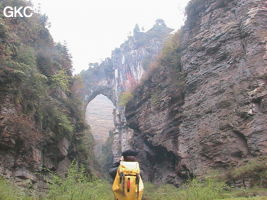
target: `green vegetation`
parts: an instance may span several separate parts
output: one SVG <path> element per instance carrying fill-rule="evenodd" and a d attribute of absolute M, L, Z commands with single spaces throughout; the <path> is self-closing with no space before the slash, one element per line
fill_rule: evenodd
<path fill-rule="evenodd" d="M 0 37 L 2 38 L 1 41 L 4 41 L 5 40 L 7 36 L 6 31 L 7 33 L 6 28 L 6 26 L 4 24 L 0 23 Z"/>
<path fill-rule="evenodd" d="M 112 166 L 113 162 L 112 147 L 114 136 L 112 131 L 110 131 L 109 134 L 109 136 L 105 143 L 102 147 L 100 154 L 98 157 L 98 162 L 102 169 L 102 173 L 109 178 L 110 178 L 108 174 L 108 169 L 109 171 L 110 166 Z"/>
<path fill-rule="evenodd" d="M 39 137 L 50 138 L 54 146 L 64 137 L 68 139 L 71 143 L 70 152 L 73 152 L 72 158 L 79 158 L 78 161 L 86 166 L 95 161 L 93 154 L 88 152 L 93 148 L 93 139 L 89 140 L 85 142 L 82 138 L 87 137 L 91 137 L 89 128 L 85 125 L 85 121 L 81 109 L 81 104 L 72 91 L 73 84 L 75 80 L 72 74 L 72 65 L 71 56 L 66 45 L 55 43 L 52 38 L 47 28 L 49 25 L 47 16 L 36 13 L 30 18 L 15 18 L 17 19 L 6 18 L 0 13 L 0 107 L 5 102 L 5 98 L 11 99 L 9 103 L 15 105 L 17 118 L 6 116 L 7 120 L 3 126 L 8 129 L 12 129 L 17 123 L 21 126 L 17 128 L 22 132 L 33 132 L 40 133 Z M 0 11 L 6 6 L 27 6 L 30 2 L 22 0 L 5 0 L 0 2 Z M 22 133 L 20 136 L 24 137 Z"/>
<path fill-rule="evenodd" d="M 180 52 L 180 31 L 178 31 L 173 35 L 172 35 L 166 40 L 160 55 L 160 63 L 161 65 L 171 67 L 179 72 L 182 70 L 181 63 L 181 56 L 179 50 Z"/>
<path fill-rule="evenodd" d="M 69 92 L 70 78 L 64 70 L 60 70 L 59 72 L 51 76 L 51 87 L 54 88 L 59 88 L 63 91 L 65 92 Z"/>
<path fill-rule="evenodd" d="M 106 182 L 95 179 L 91 177 L 87 177 L 85 171 L 81 168 L 79 169 L 74 163 L 70 168 L 66 177 L 61 177 L 54 175 L 50 181 L 50 185 L 48 195 L 43 199 L 46 200 L 52 199 L 55 200 L 108 200 L 112 199 L 111 185 Z"/>
<path fill-rule="evenodd" d="M 156 92 L 152 94 L 150 100 L 151 98 L 151 101 L 152 105 L 157 106 L 159 105 L 160 101 L 160 94 L 159 96 L 158 92 Z"/>
<path fill-rule="evenodd" d="M 94 147 L 94 139 L 92 135 L 89 127 L 83 131 L 84 132 L 79 132 L 79 136 L 76 136 L 75 139 L 74 144 L 76 144 L 76 146 L 78 153 L 78 159 L 80 164 L 85 168 L 86 172 L 89 172 L 89 174 L 95 174 L 96 172 L 96 168 L 98 171 L 99 167 L 96 160 L 93 149 Z"/>
<path fill-rule="evenodd" d="M 120 106 L 124 106 L 133 98 L 133 94 L 130 92 L 124 92 L 120 94 L 118 105 Z"/>
<path fill-rule="evenodd" d="M 193 181 L 189 182 L 178 189 L 172 185 L 165 185 L 158 187 L 154 185 L 150 184 L 146 184 L 145 196 L 145 199 L 150 200 L 159 200 L 163 199 L 168 200 L 175 200 L 173 199 L 182 200 L 212 200 L 217 199 L 222 197 L 222 193 L 225 187 L 223 183 L 219 183 L 211 180 L 208 180 L 203 182 L 196 180 L 191 180 Z"/>
<path fill-rule="evenodd" d="M 64 135 L 67 136 L 72 134 L 74 129 L 74 126 L 67 115 L 59 109 L 59 108 L 56 104 L 57 102 L 50 100 L 52 101 L 48 101 L 46 105 L 45 103 L 40 109 L 42 109 L 39 114 L 41 115 L 40 117 L 41 119 L 42 127 L 46 128 L 49 127 L 49 129 L 60 136 Z"/>
<path fill-rule="evenodd" d="M 25 193 L 25 192 L 2 179 L 0 179 L 0 200 L 61 200 L 109 200 L 113 199 L 113 195 L 111 189 L 111 185 L 105 181 L 98 180 L 92 177 L 88 177 L 86 171 L 82 168 L 78 168 L 76 164 L 73 163 L 65 177 L 61 177 L 53 174 L 50 175 L 49 184 L 49 189 L 48 193 L 43 194 L 38 198 Z"/>
<path fill-rule="evenodd" d="M 233 168 L 227 175 L 227 179 L 231 181 L 235 182 L 238 180 L 242 180 L 245 188 L 245 181 L 248 180 L 249 180 L 252 185 L 250 186 L 254 186 L 267 187 L 267 157 L 260 157 L 250 160 L 245 164 L 239 167 Z"/>
<path fill-rule="evenodd" d="M 17 50 L 17 54 L 16 59 L 18 62 L 18 63 L 22 63 L 31 67 L 36 66 L 36 56 L 33 48 L 32 48 L 28 46 L 19 46 Z"/>
<path fill-rule="evenodd" d="M 266 200 L 267 198 L 267 197 L 252 197 L 250 198 L 228 198 L 224 200 Z"/>
<path fill-rule="evenodd" d="M 185 75 L 182 71 L 181 56 L 180 52 L 181 50 L 180 37 L 181 39 L 181 32 L 180 30 L 173 34 L 169 35 L 169 36 L 165 41 L 163 45 L 163 47 L 157 58 L 155 58 L 152 62 L 150 57 L 144 60 L 143 65 L 147 68 L 146 73 L 143 77 L 142 82 L 143 82 L 149 78 L 151 74 L 154 74 L 155 70 L 162 66 L 172 70 L 171 74 L 176 75 L 177 81 L 177 86 L 181 87 L 182 88 L 184 84 L 184 79 Z"/>
<path fill-rule="evenodd" d="M 210 179 L 203 181 L 197 180 L 195 179 L 183 185 L 179 188 L 177 188 L 172 185 L 160 185 L 158 186 L 150 183 L 146 183 L 145 186 L 144 200 L 159 200 L 163 199 L 168 200 L 223 200 L 221 199 L 230 200 L 245 200 L 249 199 L 254 200 L 267 200 L 267 194 L 266 189 L 262 188 L 243 189 L 241 188 L 231 188 L 227 186 L 222 182 L 220 182 Z"/>
<path fill-rule="evenodd" d="M 0 176 L 0 200 L 29 200 L 33 199 L 24 192 L 2 178 Z"/>
<path fill-rule="evenodd" d="M 110 200 L 114 198 L 111 189 L 111 184 L 105 181 L 102 181 L 93 177 L 88 177 L 83 168 L 78 168 L 76 164 L 72 164 L 66 176 L 62 177 L 53 174 L 50 175 L 49 184 L 49 191 L 40 198 L 35 197 L 31 197 L 11 184 L 1 179 L 0 182 L 0 200 L 17 200 L 15 199 L 22 200 L 75 200 Z M 251 200 L 267 200 L 266 192 L 266 189 L 254 188 L 249 189 L 235 188 L 231 188 L 227 186 L 222 182 L 220 182 L 210 179 L 200 181 L 195 179 L 185 184 L 178 188 L 172 185 L 157 185 L 149 183 L 145 183 L 145 190 L 143 200 L 221 200 Z"/>

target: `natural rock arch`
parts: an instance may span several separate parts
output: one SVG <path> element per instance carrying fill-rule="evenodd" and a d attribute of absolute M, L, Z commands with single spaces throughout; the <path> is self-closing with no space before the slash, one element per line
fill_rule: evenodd
<path fill-rule="evenodd" d="M 93 99 L 99 95 L 101 95 L 101 94 L 107 97 L 113 104 L 115 106 L 116 103 L 114 94 L 113 93 L 113 89 L 107 86 L 101 86 L 103 87 L 96 88 L 92 90 L 89 90 L 84 96 L 83 101 L 85 106 L 87 106 Z"/>
<path fill-rule="evenodd" d="M 119 103 L 122 93 L 134 91 L 135 87 L 140 83 L 142 76 L 149 67 L 152 61 L 155 60 L 161 49 L 164 42 L 172 30 L 166 26 L 163 20 L 158 20 L 152 28 L 145 32 L 143 32 L 136 30 L 133 35 L 129 37 L 127 41 L 126 41 L 113 51 L 111 57 L 106 59 L 99 64 L 97 63 L 93 63 L 89 65 L 89 69 L 81 72 L 81 86 L 73 90 L 80 92 L 79 95 L 83 101 L 84 111 L 90 101 L 92 101 L 97 95 L 102 94 L 112 101 L 115 107 L 114 117 L 115 129 L 113 133 L 113 144 L 112 149 L 113 157 L 115 160 L 119 158 L 122 151 L 133 148 L 131 142 L 133 135 L 133 130 L 128 127 L 125 115 L 125 105 Z"/>
<path fill-rule="evenodd" d="M 81 98 L 85 107 L 97 96 L 101 94 L 105 96 L 112 102 L 115 107 L 116 105 L 116 101 L 115 80 L 115 74 L 112 63 L 110 60 L 111 59 L 107 59 L 99 65 L 97 64 L 90 64 L 94 66 L 93 67 L 88 69 L 88 70 L 81 72 L 81 78 L 82 82 L 80 87 L 78 91 Z"/>

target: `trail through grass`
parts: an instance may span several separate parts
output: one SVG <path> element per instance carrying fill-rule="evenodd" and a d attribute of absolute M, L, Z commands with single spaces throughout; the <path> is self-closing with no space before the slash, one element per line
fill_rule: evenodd
<path fill-rule="evenodd" d="M 78 169 L 74 164 L 69 170 L 66 177 L 60 177 L 56 175 L 51 175 L 49 182 L 49 190 L 39 198 L 31 196 L 4 179 L 0 179 L 0 200 L 114 200 L 111 188 L 111 184 L 105 181 L 86 176 L 83 170 Z M 143 200 L 223 200 L 267 200 L 267 195 L 266 188 L 236 189 L 231 189 L 222 182 L 220 182 L 210 179 L 204 180 L 206 181 L 193 180 L 185 184 L 179 188 L 167 184 L 163 185 L 157 185 L 150 183 L 145 183 L 145 191 Z M 266 195 L 264 196 L 255 196 L 257 195 Z"/>

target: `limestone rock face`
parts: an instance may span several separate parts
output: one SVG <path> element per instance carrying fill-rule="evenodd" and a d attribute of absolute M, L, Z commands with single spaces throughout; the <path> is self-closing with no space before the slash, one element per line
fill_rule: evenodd
<path fill-rule="evenodd" d="M 64 171 L 73 160 L 86 167 L 88 174 L 92 172 L 87 165 L 93 166 L 93 156 L 89 155 L 90 151 L 91 141 L 84 144 L 82 139 L 86 134 L 90 134 L 78 107 L 79 102 L 74 98 L 71 89 L 74 78 L 72 75 L 72 64 L 70 55 L 66 46 L 54 41 L 47 27 L 47 18 L 36 12 L 30 19 L 15 18 L 10 18 L 0 15 L 0 177 L 14 178 L 21 186 L 32 187 L 38 187 L 39 183 L 45 187 L 45 182 L 48 180 L 43 177 L 49 173 L 49 171 Z M 32 6 L 28 1 L 11 1 L 7 0 L 0 3 L 0 11 L 12 4 L 13 7 L 21 7 Z"/>
<path fill-rule="evenodd" d="M 157 182 L 167 182 L 179 185 L 185 179 L 193 175 L 203 175 L 212 169 L 225 170 L 238 165 L 244 161 L 257 156 L 267 155 L 267 112 L 266 108 L 267 96 L 267 64 L 266 43 L 267 17 L 266 2 L 262 0 L 227 0 L 223 1 L 209 0 L 199 1 L 195 0 L 187 8 L 187 20 L 181 32 L 181 58 L 182 72 L 176 74 L 167 66 L 161 66 L 135 91 L 134 98 L 127 104 L 125 113 L 128 124 L 134 131 L 132 146 L 140 150 L 140 157 L 147 179 Z"/>
<path fill-rule="evenodd" d="M 14 104 L 14 101 L 9 101 L 9 96 L 5 96 L 7 97 L 0 100 L 0 164 L 0 174 L 8 178 L 15 177 L 22 179 L 28 179 L 34 182 L 41 179 L 35 176 L 35 172 L 40 172 L 44 169 L 55 170 L 59 168 L 63 168 L 64 163 L 60 161 L 66 160 L 71 150 L 70 148 L 70 143 L 67 138 L 64 137 L 57 142 L 55 139 L 54 134 L 48 135 L 44 135 L 43 133 L 39 132 L 31 118 L 23 115 L 18 105 Z M 68 166 L 64 166 L 66 170 Z"/>
<path fill-rule="evenodd" d="M 137 29 L 135 29 L 133 36 L 129 37 L 127 41 L 123 43 L 120 47 L 114 50 L 111 57 L 99 64 L 91 64 L 91 67 L 87 70 L 81 73 L 82 81 L 83 79 L 84 86 L 76 90 L 77 94 L 81 96 L 85 105 L 85 106 L 98 95 L 101 94 L 106 96 L 113 102 L 115 109 L 113 113 L 115 129 L 113 132 L 114 137 L 113 142 L 113 155 L 115 160 L 119 159 L 122 151 L 132 148 L 130 143 L 133 131 L 128 128 L 124 114 L 125 110 L 124 105 L 120 105 L 120 96 L 125 92 L 131 93 L 131 92 L 139 83 L 143 74 L 147 69 L 149 64 L 158 54 L 161 49 L 163 42 L 172 30 L 166 26 L 163 20 L 157 20 L 155 25 L 151 29 L 146 32 L 142 32 Z"/>
<path fill-rule="evenodd" d="M 182 111 L 182 107 L 184 100 L 183 88 L 180 84 L 183 80 L 178 79 L 178 73 L 173 69 L 165 67 L 166 68 L 161 67 L 152 72 L 152 76 L 136 89 L 134 98 L 127 104 L 125 113 L 128 124 L 128 126 L 134 130 L 134 134 L 132 140 L 132 147 L 139 151 L 139 159 L 141 162 L 141 166 L 144 171 L 143 175 L 145 179 L 155 182 L 164 182 L 173 183 L 180 182 L 181 178 L 177 176 L 177 170 L 179 166 L 180 157 L 177 155 L 179 127 L 183 120 Z M 183 173 L 181 170 L 179 173 Z"/>
<path fill-rule="evenodd" d="M 58 148 L 62 156 L 64 157 L 68 155 L 68 152 L 70 144 L 68 140 L 66 138 L 62 138 L 59 142 L 58 144 Z"/>

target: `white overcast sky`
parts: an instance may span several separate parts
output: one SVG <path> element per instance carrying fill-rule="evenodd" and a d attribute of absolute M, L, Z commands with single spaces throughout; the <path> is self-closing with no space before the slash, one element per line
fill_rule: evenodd
<path fill-rule="evenodd" d="M 113 49 L 120 46 L 120 44 L 126 40 L 129 34 L 133 29 L 135 24 L 139 24 L 140 28 L 143 27 L 147 30 L 152 27 L 156 19 L 160 18 L 164 19 L 167 25 L 173 29 L 177 29 L 183 24 L 184 18 L 184 8 L 189 0 L 32 0 L 36 8 L 39 3 L 41 6 L 41 13 L 47 14 L 52 25 L 50 31 L 53 37 L 56 42 L 66 42 L 73 59 L 74 72 L 78 73 L 83 69 L 87 69 L 90 62 L 99 62 L 105 58 L 110 56 Z"/>

